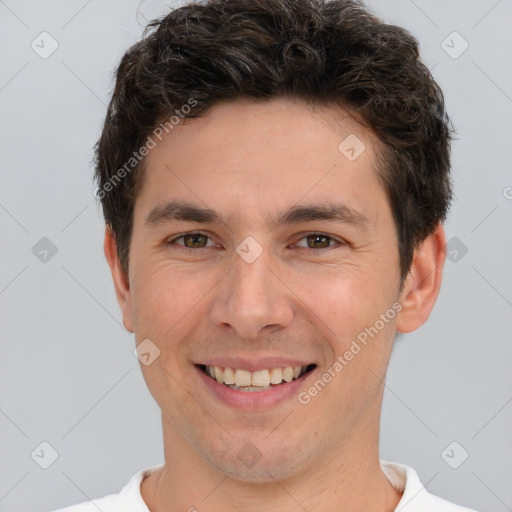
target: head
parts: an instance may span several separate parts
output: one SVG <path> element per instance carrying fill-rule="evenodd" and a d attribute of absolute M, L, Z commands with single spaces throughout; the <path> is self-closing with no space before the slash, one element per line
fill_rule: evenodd
<path fill-rule="evenodd" d="M 143 370 L 146 381 L 161 409 L 170 433 L 187 441 L 194 454 L 218 468 L 239 477 L 264 480 L 270 468 L 285 476 L 322 460 L 334 442 L 371 436 L 378 421 L 384 376 L 395 334 L 416 329 L 428 318 L 438 294 L 442 274 L 444 237 L 442 226 L 450 203 L 449 156 L 450 131 L 441 91 L 420 59 L 417 42 L 407 31 L 380 21 L 355 0 L 214 0 L 187 5 L 150 24 L 142 40 L 127 51 L 118 67 L 115 87 L 97 149 L 96 177 L 107 228 L 105 245 L 126 327 L 135 333 L 138 343 L 147 338 L 159 349 L 159 357 Z M 296 400 L 272 407 L 239 411 L 212 399 L 196 380 L 198 366 L 234 359 L 246 361 L 288 356 L 315 367 L 302 378 L 310 384 L 330 370 L 332 382 L 306 404 Z M 263 460 L 251 469 L 243 465 L 236 452 L 251 438 L 261 449 Z M 351 349 L 354 357 L 336 374 L 332 364 Z M 200 235 L 177 239 L 180 234 L 201 230 Z M 318 246 L 312 232 L 327 235 Z M 282 213 L 301 206 L 306 208 L 286 216 Z M 342 426 L 333 427 L 333 419 L 342 417 Z M 296 418 L 276 426 L 288 414 Z M 360 333 L 367 332 L 364 347 Z M 244 251 L 255 257 L 243 259 Z"/>

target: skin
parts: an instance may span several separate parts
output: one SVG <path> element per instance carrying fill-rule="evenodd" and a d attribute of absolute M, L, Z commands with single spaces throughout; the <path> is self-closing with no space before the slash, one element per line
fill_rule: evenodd
<path fill-rule="evenodd" d="M 144 378 L 162 413 L 165 467 L 142 481 L 141 493 L 151 512 L 169 512 L 178 510 L 239 511 L 325 511 L 395 510 L 401 496 L 388 482 L 379 465 L 379 434 L 383 384 L 396 332 L 411 332 L 427 321 L 440 290 L 445 254 L 445 237 L 442 224 L 417 248 L 409 274 L 401 291 L 396 230 L 387 196 L 376 176 L 375 152 L 381 142 L 340 107 L 311 106 L 299 100 L 276 99 L 258 103 L 243 99 L 215 105 L 199 118 L 188 119 L 173 129 L 147 156 L 144 183 L 136 200 L 128 276 L 123 273 L 110 229 L 106 229 L 104 246 L 126 328 L 135 334 L 137 344 L 148 337 L 161 352 L 150 366 L 141 365 Z M 305 406 L 295 396 L 278 406 L 256 411 L 238 411 L 214 398 L 199 379 L 194 364 L 215 356 L 234 355 L 251 358 L 278 355 L 316 363 L 316 379 L 348 350 L 353 340 L 397 302 L 401 311 Z M 367 229 L 347 223 L 318 220 L 268 229 L 265 218 L 297 204 L 321 204 L 327 201 L 345 203 L 368 218 Z M 227 226 L 176 221 L 148 227 L 144 222 L 152 209 L 175 198 L 220 211 L 227 221 Z M 239 256 L 235 249 L 249 235 L 262 247 L 263 253 L 250 265 Z M 349 134 L 355 134 L 367 148 L 352 162 L 337 147 Z M 236 455 L 250 441 L 263 456 L 249 469 Z M 184 239 L 168 243 L 179 234 L 197 230 L 208 236 L 198 240 L 200 248 L 186 248 Z M 332 238 L 316 240 L 310 233 L 322 233 Z"/>

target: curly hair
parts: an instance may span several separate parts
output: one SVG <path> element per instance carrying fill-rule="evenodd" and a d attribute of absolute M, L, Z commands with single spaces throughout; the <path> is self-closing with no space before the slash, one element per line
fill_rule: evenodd
<path fill-rule="evenodd" d="M 155 129 L 176 113 L 180 117 L 196 117 L 219 101 L 248 97 L 262 101 L 277 97 L 297 98 L 325 105 L 338 105 L 352 113 L 359 122 L 373 131 L 383 144 L 378 154 L 378 176 L 389 199 L 396 227 L 402 284 L 410 268 L 415 248 L 445 219 L 451 201 L 450 160 L 451 123 L 445 111 L 443 93 L 420 58 L 418 41 L 405 29 L 385 23 L 374 15 L 359 0 L 208 0 L 187 4 L 148 24 L 142 38 L 125 53 L 117 69 L 115 86 L 95 153 L 95 176 L 106 224 L 114 233 L 121 265 L 127 274 L 134 205 L 144 171 L 144 146 Z"/>

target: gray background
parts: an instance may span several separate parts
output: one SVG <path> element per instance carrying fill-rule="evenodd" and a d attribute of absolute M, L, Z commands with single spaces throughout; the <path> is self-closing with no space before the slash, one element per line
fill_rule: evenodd
<path fill-rule="evenodd" d="M 103 224 L 93 193 L 91 159 L 113 83 L 112 72 L 125 50 L 138 39 L 147 21 L 166 10 L 162 1 L 76 0 L 56 1 L 0 0 L 0 170 L 0 222 L 2 237 L 0 284 L 0 512 L 41 512 L 118 491 L 137 469 L 162 462 L 163 452 L 159 411 L 143 381 L 137 359 L 133 356 L 134 338 L 123 328 L 102 246 Z M 430 492 L 482 511 L 512 511 L 512 349 L 510 329 L 512 325 L 512 177 L 510 155 L 512 140 L 512 1 L 373 0 L 370 4 L 379 15 L 410 30 L 420 41 L 424 59 L 445 92 L 448 109 L 458 133 L 453 146 L 453 171 L 456 198 L 446 226 L 449 252 L 441 295 L 428 323 L 418 331 L 398 338 L 386 385 L 383 411 L 381 457 L 413 466 Z M 44 59 L 30 45 L 39 44 L 38 52 L 51 50 L 51 39 L 41 40 L 43 30 L 58 42 L 58 50 Z M 57 248 L 56 254 L 42 252 L 40 238 L 47 237 Z M 51 463 L 51 450 L 40 443 L 49 442 L 59 456 L 46 470 L 39 465 Z M 460 56 L 464 42 L 455 31 L 470 45 Z"/>

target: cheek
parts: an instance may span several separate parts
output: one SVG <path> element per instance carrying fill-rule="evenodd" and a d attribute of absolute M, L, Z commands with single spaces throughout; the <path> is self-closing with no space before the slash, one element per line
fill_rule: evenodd
<path fill-rule="evenodd" d="M 382 277 L 387 273 L 377 271 L 373 263 L 356 265 L 347 264 L 331 269 L 325 269 L 321 272 L 310 273 L 297 284 L 297 295 L 301 300 L 325 325 L 331 337 L 335 335 L 343 344 L 348 339 L 356 336 L 363 329 L 374 323 L 392 304 L 394 298 L 392 291 L 396 286 L 389 278 L 386 282 Z"/>
<path fill-rule="evenodd" d="M 336 376 L 327 396 L 337 404 L 342 411 L 343 407 L 356 409 L 363 406 L 362 402 L 379 391 L 380 379 L 384 378 L 394 337 L 396 312 L 392 307 L 396 297 L 393 292 L 398 285 L 392 279 L 391 272 L 379 272 L 373 264 L 354 266 L 347 266 L 327 279 L 317 279 L 315 283 L 323 285 L 304 288 L 303 296 L 308 298 L 305 302 L 321 321 L 316 320 L 315 325 L 322 329 L 332 350 L 327 366 L 331 365 L 341 356 L 342 362 L 338 364 L 339 372 L 331 368 Z"/>
<path fill-rule="evenodd" d="M 132 296 L 134 316 L 134 322 L 137 332 L 142 336 L 163 340 L 167 343 L 177 336 L 170 336 L 171 331 L 176 334 L 190 327 L 191 322 L 197 322 L 198 315 L 205 315 L 204 306 L 207 302 L 208 293 L 219 279 L 219 275 L 211 270 L 202 272 L 195 269 L 193 264 L 179 267 L 171 266 L 167 262 L 163 261 L 140 266 L 132 287 Z"/>

